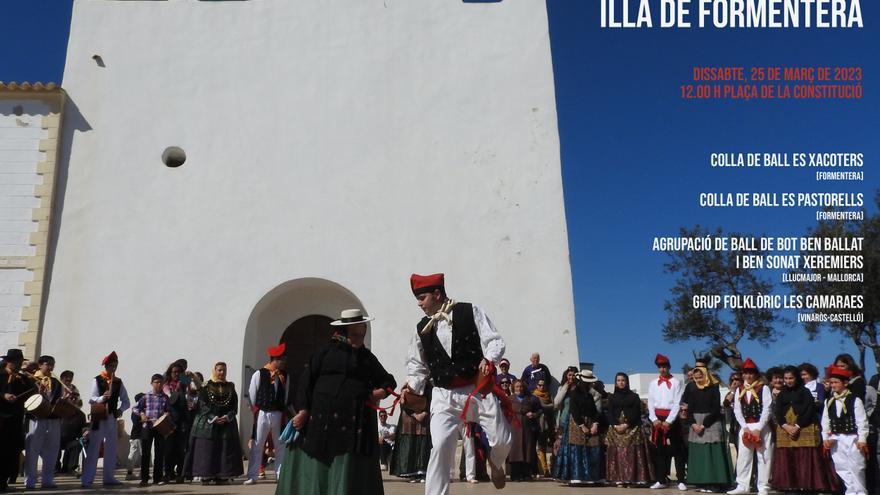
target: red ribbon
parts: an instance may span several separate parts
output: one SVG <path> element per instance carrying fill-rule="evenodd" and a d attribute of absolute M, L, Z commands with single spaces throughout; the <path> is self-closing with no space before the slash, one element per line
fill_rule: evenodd
<path fill-rule="evenodd" d="M 394 411 L 400 400 L 400 394 L 397 393 L 389 387 L 384 390 L 390 395 L 393 395 L 395 398 L 391 406 L 386 407 L 382 407 L 374 404 L 370 401 L 365 401 L 365 405 L 377 411 L 387 411 L 390 416 L 394 416 Z"/>
<path fill-rule="evenodd" d="M 651 442 L 657 446 L 666 445 L 667 437 L 667 433 L 662 425 L 655 425 L 652 427 Z M 655 414 L 661 423 L 665 421 L 671 411 L 667 409 L 660 409 L 655 409 Z"/>
<path fill-rule="evenodd" d="M 467 422 L 467 413 L 471 403 L 471 399 L 477 394 L 481 394 L 484 399 L 490 393 L 494 394 L 499 400 L 504 416 L 513 427 L 518 428 L 522 426 L 513 409 L 512 403 L 506 393 L 495 380 L 496 370 L 492 362 L 487 360 L 489 370 L 488 374 L 480 376 L 475 387 L 467 398 L 460 417 L 463 421 Z"/>

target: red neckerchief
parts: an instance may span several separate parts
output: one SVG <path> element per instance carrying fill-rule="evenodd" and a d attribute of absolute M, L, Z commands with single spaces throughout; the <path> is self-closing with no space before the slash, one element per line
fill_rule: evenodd
<path fill-rule="evenodd" d="M 665 383 L 668 389 L 671 389 L 672 385 L 671 381 L 671 377 L 666 377 L 660 376 L 658 379 L 658 388 L 661 384 Z"/>

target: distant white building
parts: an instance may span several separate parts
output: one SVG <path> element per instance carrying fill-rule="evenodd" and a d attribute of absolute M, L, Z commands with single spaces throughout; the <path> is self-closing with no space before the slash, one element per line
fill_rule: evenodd
<path fill-rule="evenodd" d="M 41 315 L 44 307 L 44 294 L 51 216 L 57 171 L 59 134 L 65 100 L 65 93 L 53 84 L 0 82 L 0 348 L 4 353 L 7 349 L 21 347 L 31 358 L 38 344 Z"/>
<path fill-rule="evenodd" d="M 119 372 L 132 394 L 147 387 L 150 376 L 181 356 L 189 359 L 190 369 L 209 372 L 215 361 L 226 361 L 240 392 L 250 372 L 266 363 L 265 347 L 288 341 L 292 366 L 298 370 L 312 350 L 327 341 L 330 321 L 344 308 L 362 308 L 375 317 L 367 343 L 402 385 L 404 355 L 420 314 L 407 284 L 410 273 L 445 272 L 451 297 L 483 306 L 505 338 L 512 369 L 521 370 L 535 350 L 553 371 L 578 361 L 548 25 L 545 2 L 468 3 L 385 0 L 138 1 L 80 0 L 74 3 L 63 85 L 68 96 L 60 143 L 58 179 L 41 325 L 8 327 L 15 333 L 34 328 L 33 337 L 4 336 L 28 344 L 27 354 L 55 354 L 60 369 L 73 369 L 81 385 L 99 371 L 101 358 L 113 349 L 120 355 Z M 249 432 L 249 414 L 242 414 L 243 431 Z"/>

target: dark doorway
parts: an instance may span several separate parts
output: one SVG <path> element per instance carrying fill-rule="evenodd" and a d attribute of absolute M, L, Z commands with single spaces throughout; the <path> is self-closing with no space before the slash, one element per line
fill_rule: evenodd
<path fill-rule="evenodd" d="M 303 369 L 316 349 L 328 343 L 332 334 L 331 318 L 321 315 L 310 315 L 298 319 L 286 328 L 280 340 L 285 343 L 288 360 L 288 370 L 291 380 L 296 383 Z"/>

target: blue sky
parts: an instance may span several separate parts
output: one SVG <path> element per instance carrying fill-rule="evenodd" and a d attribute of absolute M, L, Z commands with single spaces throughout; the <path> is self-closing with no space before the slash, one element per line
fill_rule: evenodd
<path fill-rule="evenodd" d="M 548 0 L 571 256 L 581 360 L 595 362 L 599 376 L 609 380 L 618 369 L 631 372 L 652 370 L 652 356 L 658 351 L 671 356 L 675 366 L 691 358 L 691 352 L 705 347 L 698 342 L 674 344 L 662 342 L 663 304 L 673 280 L 662 272 L 665 255 L 650 251 L 653 236 L 675 235 L 680 227 L 699 225 L 752 234 L 798 236 L 814 223 L 810 209 L 732 209 L 700 208 L 696 200 L 699 192 L 776 191 L 827 191 L 864 192 L 869 199 L 879 187 L 874 159 L 878 156 L 877 123 L 880 119 L 876 77 L 880 64 L 876 52 L 880 38 L 875 22 L 880 16 L 878 2 L 861 2 L 866 28 L 861 30 L 745 30 L 686 29 L 600 30 L 598 2 L 582 0 Z M 694 66 L 860 66 L 865 70 L 864 99 L 856 101 L 686 101 L 679 99 L 679 86 L 686 83 Z M 8 39 L 29 40 L 18 44 L 0 44 L 0 81 L 61 81 L 72 0 L 11 0 L 3 3 L 7 19 L 22 19 L 3 26 Z M 866 153 L 865 183 L 816 183 L 807 172 L 792 170 L 711 169 L 708 164 L 709 152 L 824 152 L 853 151 Z M 771 349 L 745 342 L 740 348 L 760 364 L 809 361 L 825 365 L 837 352 L 854 352 L 854 347 L 832 333 L 810 343 L 799 326 L 792 326 Z M 32 37 L 36 25 L 47 36 Z"/>

